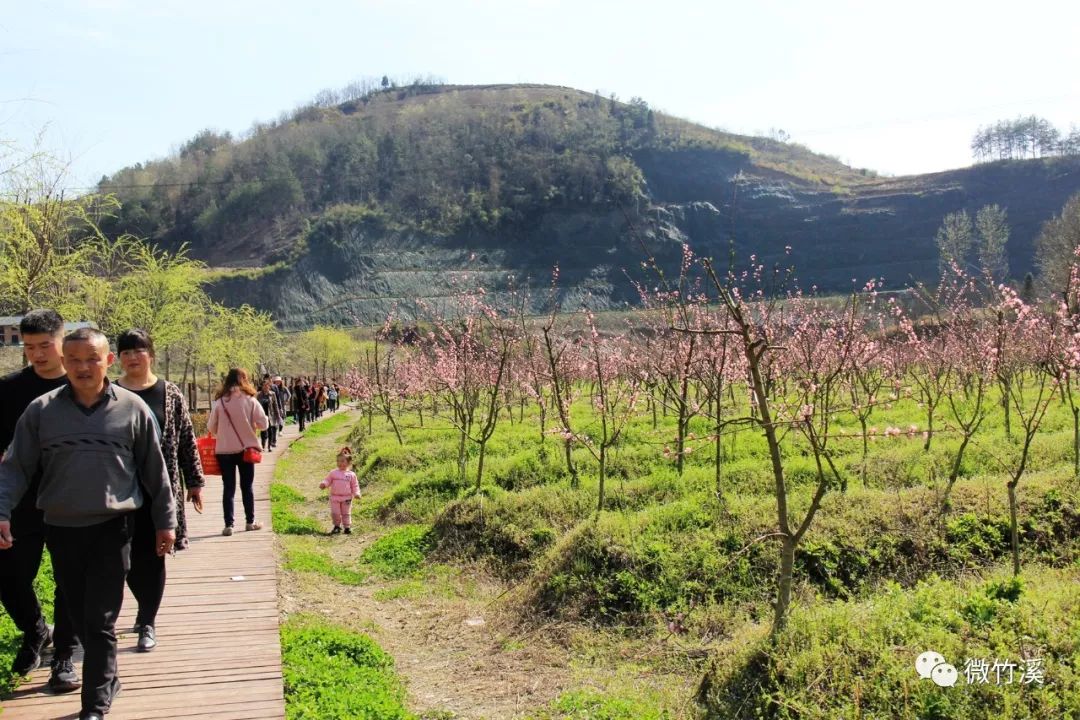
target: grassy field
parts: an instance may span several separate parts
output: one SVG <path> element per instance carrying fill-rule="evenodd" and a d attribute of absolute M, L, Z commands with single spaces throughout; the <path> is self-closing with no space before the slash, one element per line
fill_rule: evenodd
<path fill-rule="evenodd" d="M 763 438 L 747 431 L 726 438 L 719 496 L 710 441 L 698 441 L 681 478 L 660 451 L 673 437 L 674 418 L 634 419 L 614 455 L 604 511 L 596 515 L 596 466 L 584 449 L 574 451 L 583 481 L 571 489 L 558 445 L 550 437 L 541 444 L 536 416 L 505 418 L 489 445 L 482 489 L 472 489 L 475 457 L 465 484 L 456 477 L 456 434 L 444 419 L 405 415 L 403 445 L 384 422 L 338 416 L 307 434 L 279 467 L 273 520 L 284 550 L 289 610 L 372 636 L 398 663 L 411 710 L 425 717 L 634 718 L 691 716 L 703 708 L 715 717 L 752 718 L 1007 718 L 1080 717 L 1080 491 L 1071 470 L 1071 418 L 1065 406 L 1055 406 L 1036 442 L 1032 467 L 1019 486 L 1023 574 L 1011 580 L 1004 470 L 1016 448 L 997 418 L 989 419 L 966 457 L 949 513 L 939 514 L 946 471 L 960 439 L 943 431 L 924 452 L 921 436 L 877 439 L 863 468 L 860 440 L 835 446 L 848 491 L 831 493 L 798 554 L 796 604 L 787 628 L 773 645 L 767 638 L 778 552 L 767 536 L 776 518 Z M 332 467 L 334 450 L 347 441 L 359 452 L 356 464 L 364 489 L 353 537 L 324 537 L 330 521 L 317 481 Z M 1039 660 L 1044 670 L 1043 683 L 966 683 L 965 660 Z M 811 459 L 796 442 L 788 442 L 785 461 L 796 507 L 807 506 L 815 477 Z M 925 650 L 936 650 L 959 669 L 959 683 L 946 689 L 919 678 L 913 663 Z M 443 686 L 417 666 L 461 662 L 465 651 L 483 659 L 474 678 Z M 920 424 L 923 410 L 902 401 L 872 418 L 877 426 Z M 452 630 L 446 634 L 412 627 L 414 617 Z M 579 428 L 593 422 L 584 406 L 574 408 Z M 515 676 L 518 669 L 537 683 L 534 688 Z M 484 673 L 504 677 L 499 688 Z"/>

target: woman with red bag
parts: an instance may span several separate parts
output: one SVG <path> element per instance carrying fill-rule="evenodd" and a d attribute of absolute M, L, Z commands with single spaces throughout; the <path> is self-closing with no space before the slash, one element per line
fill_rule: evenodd
<path fill-rule="evenodd" d="M 225 526 L 221 534 L 228 536 L 233 535 L 234 513 L 234 501 L 237 473 L 239 478 L 246 523 L 245 530 L 260 530 L 263 525 L 255 520 L 253 484 L 254 480 L 254 463 L 261 461 L 259 431 L 267 429 L 269 420 L 256 398 L 256 392 L 245 369 L 232 368 L 215 398 L 208 421 L 208 431 L 216 437 L 216 456 L 222 472 L 223 484 L 223 509 Z"/>

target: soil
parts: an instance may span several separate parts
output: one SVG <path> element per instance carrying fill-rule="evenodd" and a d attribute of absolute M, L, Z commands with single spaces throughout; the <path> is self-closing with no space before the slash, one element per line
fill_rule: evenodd
<path fill-rule="evenodd" d="M 279 577 L 280 606 L 283 613 L 315 613 L 358 631 L 366 632 L 395 659 L 396 669 L 407 685 L 410 709 L 423 717 L 484 718 L 517 718 L 548 703 L 571 683 L 570 653 L 557 643 L 545 639 L 543 628 L 528 633 L 527 640 L 521 638 L 524 634 L 488 603 L 502 592 L 501 586 L 486 581 L 469 588 L 470 597 L 433 597 L 422 591 L 413 596 L 388 600 L 375 600 L 376 592 L 397 586 L 396 582 L 375 581 L 347 590 L 333 580 L 318 574 L 282 572 Z M 354 537 L 356 541 L 367 543 L 375 537 Z"/>

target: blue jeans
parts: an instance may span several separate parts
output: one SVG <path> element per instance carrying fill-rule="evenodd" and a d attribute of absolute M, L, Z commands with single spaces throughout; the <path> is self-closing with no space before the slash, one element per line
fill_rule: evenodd
<path fill-rule="evenodd" d="M 222 472 L 223 488 L 222 504 L 225 525 L 231 528 L 234 524 L 234 498 L 236 486 L 236 476 L 239 472 L 241 492 L 246 521 L 249 524 L 254 522 L 254 498 L 253 487 L 255 467 L 253 463 L 249 463 L 242 460 L 243 452 L 230 454 L 216 454 Z"/>

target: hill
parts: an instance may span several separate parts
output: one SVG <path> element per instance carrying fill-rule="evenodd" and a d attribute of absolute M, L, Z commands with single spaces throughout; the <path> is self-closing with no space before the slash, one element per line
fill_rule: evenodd
<path fill-rule="evenodd" d="M 1080 162 L 1075 158 L 1005 162 L 919 177 L 880 179 L 794 144 L 721 132 L 659 113 L 637 98 L 627 103 L 567 88 L 535 85 L 435 86 L 415 85 L 372 92 L 337 104 L 311 104 L 254 129 L 242 140 L 206 130 L 184 145 L 175 157 L 130 167 L 100 181 L 99 190 L 117 194 L 124 206 L 106 230 L 142 235 L 169 249 L 188 243 L 192 254 L 219 269 L 213 294 L 230 303 L 246 302 L 273 312 L 283 326 L 380 321 L 390 308 L 411 315 L 419 298 L 434 303 L 463 287 L 481 284 L 496 293 L 528 277 L 543 287 L 556 263 L 568 307 L 585 301 L 603 309 L 635 300 L 627 275 L 637 269 L 647 250 L 665 262 L 677 262 L 681 242 L 690 242 L 699 254 L 750 256 L 769 262 L 783 258 L 788 245 L 802 282 L 828 289 L 848 288 L 852 278 L 882 277 L 892 287 L 934 275 L 937 261 L 933 238 L 944 214 L 993 202 L 1006 207 L 1011 221 L 1010 266 L 1018 277 L 1032 266 L 1032 241 L 1039 228 L 1080 186 Z"/>

